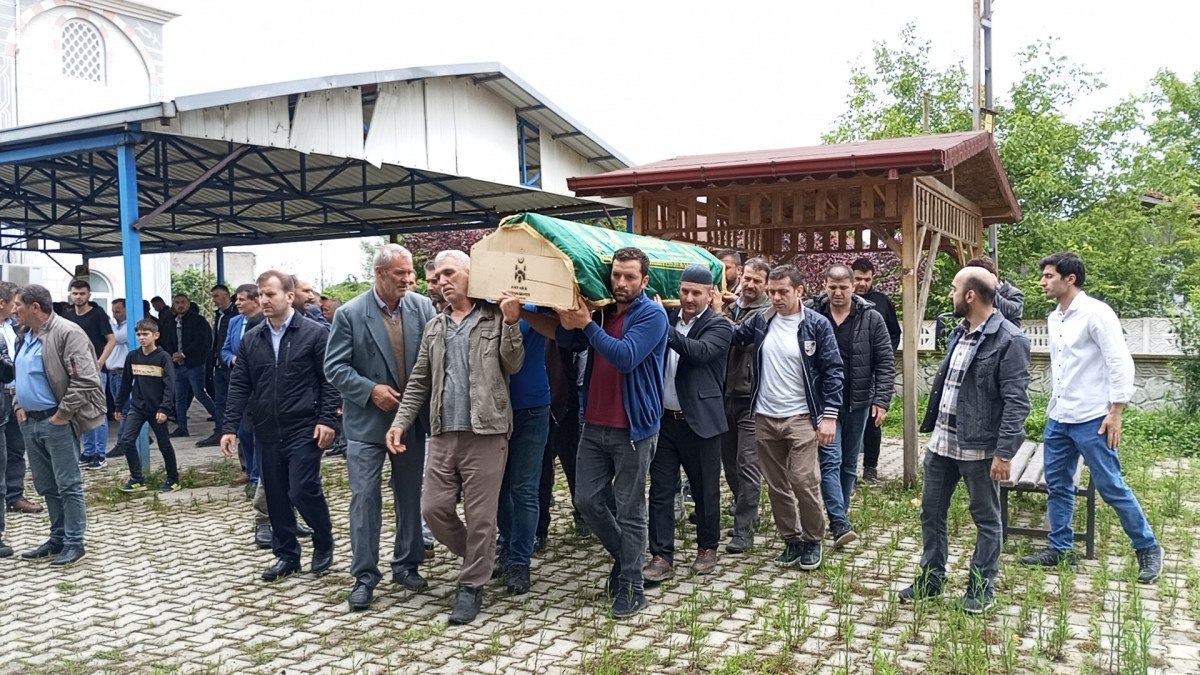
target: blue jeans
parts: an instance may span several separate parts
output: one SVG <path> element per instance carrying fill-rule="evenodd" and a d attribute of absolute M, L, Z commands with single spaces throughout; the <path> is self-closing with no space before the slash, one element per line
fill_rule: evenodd
<path fill-rule="evenodd" d="M 509 452 L 499 498 L 498 523 L 500 548 L 508 551 L 508 564 L 528 566 L 532 555 L 539 515 L 539 486 L 547 437 L 549 432 L 549 405 L 513 411 L 513 432 L 509 442 Z"/>
<path fill-rule="evenodd" d="M 870 422 L 871 405 L 854 411 L 843 411 L 839 414 L 833 443 L 819 448 L 819 456 L 822 478 L 822 495 L 828 517 L 831 525 L 839 523 L 849 525 L 848 515 L 850 501 L 857 481 L 857 462 L 863 446 L 863 436 L 866 425 Z"/>
<path fill-rule="evenodd" d="M 648 470 L 656 448 L 657 435 L 633 443 L 628 430 L 584 423 L 581 433 L 576 462 L 576 487 L 575 504 L 584 520 L 614 559 L 621 580 L 632 584 L 635 590 L 641 591 L 644 585 L 642 571 L 648 535 L 646 489 Z"/>
<path fill-rule="evenodd" d="M 83 546 L 86 521 L 82 474 L 78 462 L 79 440 L 70 424 L 60 425 L 51 424 L 48 419 L 38 420 L 27 419 L 21 426 L 36 491 L 45 499 L 51 527 L 50 542 L 65 546 Z"/>
<path fill-rule="evenodd" d="M 1056 550 L 1063 551 L 1073 549 L 1074 537 L 1072 524 L 1076 498 L 1073 480 L 1078 460 L 1082 454 L 1097 492 L 1116 512 L 1123 528 L 1135 549 L 1152 548 L 1158 544 L 1140 504 L 1123 479 L 1117 449 L 1107 447 L 1106 436 L 1099 434 L 1102 417 L 1088 421 L 1071 424 L 1048 420 L 1044 433 L 1045 474 L 1048 491 L 1048 512 L 1050 524 L 1049 545 Z"/>
<path fill-rule="evenodd" d="M 204 366 L 188 366 L 179 363 L 175 368 L 176 376 L 176 398 L 175 413 L 178 430 L 184 434 L 189 434 L 187 415 L 193 396 L 199 401 L 209 414 L 218 419 L 214 402 L 205 390 L 205 382 L 206 376 Z M 215 425 L 214 434 L 221 428 Z"/>
<path fill-rule="evenodd" d="M 953 495 L 961 479 L 965 485 L 969 500 L 969 510 L 978 531 L 970 568 L 972 579 L 985 579 L 992 585 L 998 573 L 1002 539 L 1002 532 L 998 483 L 990 478 L 991 459 L 964 461 L 952 459 L 927 451 L 924 461 L 924 478 L 921 514 L 923 553 L 920 564 L 921 569 L 940 584 L 945 578 L 948 553 L 948 513 Z"/>
<path fill-rule="evenodd" d="M 136 442 L 135 447 L 143 466 L 148 466 L 149 456 L 149 432 L 148 425 L 143 425 L 139 432 Z M 123 372 L 118 373 L 110 373 L 108 377 L 108 387 L 114 401 L 115 402 L 122 386 Z M 127 415 L 130 409 L 131 398 L 126 402 L 121 411 L 123 415 Z M 123 418 L 118 427 L 118 440 L 122 437 L 125 423 Z"/>
<path fill-rule="evenodd" d="M 104 458 L 107 449 L 108 433 L 108 420 L 106 415 L 100 426 L 83 434 L 81 439 L 82 443 L 82 456 L 85 458 Z M 102 371 L 100 375 L 102 387 L 108 387 L 108 375 Z"/>

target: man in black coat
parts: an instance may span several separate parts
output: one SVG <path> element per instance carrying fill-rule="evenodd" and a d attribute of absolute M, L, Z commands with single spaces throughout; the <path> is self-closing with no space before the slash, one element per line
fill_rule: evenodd
<path fill-rule="evenodd" d="M 876 276 L 876 270 L 870 258 L 862 257 L 850 264 L 853 272 L 855 293 L 873 304 L 875 309 L 883 316 L 893 351 L 898 348 L 901 335 L 901 328 L 898 321 L 895 307 L 890 297 L 873 287 Z M 878 482 L 877 470 L 881 447 L 881 428 L 872 424 L 866 424 L 863 440 L 863 482 L 873 484 Z"/>
<path fill-rule="evenodd" d="M 812 308 L 830 321 L 844 366 L 843 398 L 837 421 L 837 432 L 832 443 L 819 448 L 822 479 L 822 494 L 836 550 L 857 538 L 848 518 L 851 497 L 856 483 L 858 458 L 866 425 L 882 426 L 894 392 L 895 358 L 884 320 L 872 303 L 854 293 L 852 269 L 843 265 L 834 265 L 827 269 L 824 294 L 813 300 Z"/>
<path fill-rule="evenodd" d="M 295 288 L 290 276 L 271 269 L 258 278 L 259 298 L 267 320 L 245 333 L 231 375 L 221 448 L 226 457 L 234 457 L 238 430 L 244 413 L 251 414 L 261 479 L 273 532 L 272 547 L 277 560 L 261 574 L 265 582 L 300 572 L 300 551 L 294 507 L 313 530 L 313 552 L 310 572 L 321 575 L 332 566 L 333 542 L 330 514 L 322 488 L 320 472 L 321 451 L 332 442 L 341 398 L 336 388 L 325 379 L 324 366 L 328 329 L 291 309 Z"/>
<path fill-rule="evenodd" d="M 160 319 L 161 346 L 171 357 L 176 371 L 175 397 L 175 413 L 177 428 L 171 435 L 175 437 L 185 437 L 189 435 L 187 415 L 193 396 L 215 420 L 219 419 L 214 402 L 205 389 L 208 362 L 211 354 L 212 332 L 208 323 L 196 310 L 187 295 L 181 293 L 174 296 L 172 308 L 175 315 Z M 220 428 L 215 423 L 212 435 L 198 442 L 198 446 L 217 446 Z"/>
<path fill-rule="evenodd" d="M 733 335 L 732 323 L 709 306 L 717 295 L 712 272 L 703 265 L 690 265 L 683 273 L 680 289 L 680 311 L 671 311 L 666 354 L 664 358 L 664 407 L 658 443 L 650 467 L 649 530 L 651 561 L 642 573 L 646 582 L 659 583 L 674 576 L 674 499 L 681 466 L 687 475 L 695 499 L 698 553 L 692 567 L 696 574 L 709 574 L 715 572 L 720 531 L 721 436 L 728 430 L 723 395 L 729 349 Z"/>

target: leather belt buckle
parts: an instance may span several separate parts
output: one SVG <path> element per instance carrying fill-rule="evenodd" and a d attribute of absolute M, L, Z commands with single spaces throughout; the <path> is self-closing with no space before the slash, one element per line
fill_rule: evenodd
<path fill-rule="evenodd" d="M 664 409 L 664 416 L 667 416 L 677 421 L 685 421 L 685 414 L 681 411 L 666 409 Z"/>

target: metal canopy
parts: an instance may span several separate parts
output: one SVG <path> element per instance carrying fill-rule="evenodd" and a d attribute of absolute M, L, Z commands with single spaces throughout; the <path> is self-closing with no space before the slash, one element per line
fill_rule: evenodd
<path fill-rule="evenodd" d="M 480 87 L 513 106 L 517 114 L 600 170 L 624 169 L 628 161 L 499 64 L 489 63 L 384 71 L 300 81 L 186 97 L 167 102 L 0 131 L 0 222 L 26 234 L 8 246 L 42 249 L 41 240 L 58 241 L 60 251 L 95 257 L 122 254 L 119 157 L 130 148 L 136 165 L 138 219 L 132 224 L 140 236 L 142 253 L 493 226 L 507 213 L 529 209 L 570 218 L 603 217 L 610 209 L 595 201 L 529 187 L 345 156 L 301 152 L 291 148 L 188 134 L 187 119 L 218 119 L 232 108 L 286 101 L 286 120 L 295 115 L 298 99 L 321 91 L 331 96 L 352 87 L 361 100 L 365 136 L 382 86 L 431 78 L 456 78 Z"/>

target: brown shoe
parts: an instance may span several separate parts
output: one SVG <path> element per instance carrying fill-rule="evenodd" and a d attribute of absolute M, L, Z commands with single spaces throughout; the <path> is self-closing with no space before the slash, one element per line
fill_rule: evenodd
<path fill-rule="evenodd" d="M 241 472 L 230 484 L 231 487 L 236 487 L 245 485 L 249 483 L 250 479 L 247 473 Z"/>
<path fill-rule="evenodd" d="M 717 553 L 715 549 L 699 549 L 691 570 L 696 574 L 711 574 L 715 572 L 717 561 Z"/>
<path fill-rule="evenodd" d="M 660 583 L 669 579 L 673 578 L 675 572 L 671 563 L 665 558 L 659 555 L 655 555 L 647 566 L 643 569 L 643 578 L 646 583 Z"/>
<path fill-rule="evenodd" d="M 16 500 L 8 506 L 8 511 L 13 512 L 17 512 L 31 514 L 39 513 L 43 511 L 43 506 L 32 502 L 23 497 Z"/>

